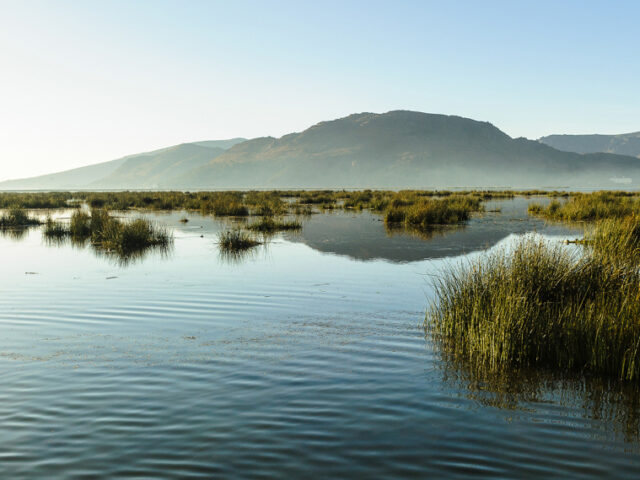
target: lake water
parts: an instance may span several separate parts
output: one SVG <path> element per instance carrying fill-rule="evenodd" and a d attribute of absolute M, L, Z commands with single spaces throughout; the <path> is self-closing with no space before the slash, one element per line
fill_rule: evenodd
<path fill-rule="evenodd" d="M 444 269 L 488 248 L 502 248 L 517 235 L 535 230 L 552 238 L 576 237 L 580 232 L 526 218 L 526 199 L 498 202 L 503 211 L 475 218 L 465 227 L 436 232 L 431 237 L 387 232 L 375 215 L 338 213 L 314 216 L 305 220 L 302 232 L 277 236 L 267 245 L 240 257 L 220 256 L 216 236 L 228 223 L 194 214 L 186 225 L 179 222 L 184 213 L 146 214 L 173 229 L 176 243 L 170 252 L 153 252 L 128 262 L 96 253 L 91 247 L 48 244 L 37 227 L 19 236 L 6 233 L 0 236 L 0 376 L 0 468 L 3 478 L 104 478 L 121 477 L 172 478 L 280 478 L 535 477 L 628 478 L 640 474 L 637 407 L 634 394 L 616 386 L 608 389 L 592 379 L 479 379 L 440 355 L 423 328 L 426 307 L 433 298 L 432 280 Z"/>

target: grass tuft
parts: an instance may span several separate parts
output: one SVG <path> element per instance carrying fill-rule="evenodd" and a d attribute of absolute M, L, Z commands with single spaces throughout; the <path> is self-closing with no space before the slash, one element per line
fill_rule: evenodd
<path fill-rule="evenodd" d="M 230 230 L 220 234 L 219 241 L 220 248 L 224 251 L 236 251 L 245 250 L 262 244 L 247 232 L 240 230 Z"/>
<path fill-rule="evenodd" d="M 36 218 L 31 217 L 23 208 L 13 207 L 3 214 L 0 218 L 0 228 L 26 227 L 27 226 L 40 225 L 43 223 Z"/>
<path fill-rule="evenodd" d="M 247 228 L 252 231 L 266 233 L 272 233 L 280 231 L 300 230 L 302 227 L 301 223 L 295 220 L 287 221 L 279 220 L 275 220 L 271 217 L 264 217 L 259 221 L 248 225 Z"/>

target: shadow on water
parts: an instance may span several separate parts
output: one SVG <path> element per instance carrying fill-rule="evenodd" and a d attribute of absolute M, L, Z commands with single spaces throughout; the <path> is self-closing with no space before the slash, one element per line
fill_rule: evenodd
<path fill-rule="evenodd" d="M 531 368 L 527 369 L 517 368 L 498 371 L 456 356 L 451 349 L 438 340 L 434 340 L 435 351 L 441 361 L 436 364 L 442 375 L 443 382 L 450 388 L 461 393 L 472 401 L 484 406 L 523 412 L 534 411 L 542 405 L 554 404 L 580 412 L 581 416 L 623 438 L 626 442 L 635 443 L 640 439 L 640 392 L 635 384 L 600 377 L 568 372 L 556 372 L 545 369 Z M 427 342 L 430 342 L 430 334 L 426 333 Z"/>

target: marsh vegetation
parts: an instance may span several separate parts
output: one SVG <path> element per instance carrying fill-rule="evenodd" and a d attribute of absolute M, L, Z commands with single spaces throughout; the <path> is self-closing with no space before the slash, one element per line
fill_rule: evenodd
<path fill-rule="evenodd" d="M 617 218 L 613 217 L 594 223 L 587 230 L 581 247 L 573 248 L 533 237 L 525 237 L 511 250 L 499 251 L 448 271 L 437 281 L 436 298 L 427 314 L 426 325 L 433 332 L 443 348 L 481 368 L 499 371 L 507 369 L 536 366 L 606 375 L 626 381 L 637 381 L 640 377 L 640 273 L 639 269 L 640 225 L 635 217 Z"/>
<path fill-rule="evenodd" d="M 608 218 L 623 218 L 630 215 L 640 213 L 640 198 L 633 192 L 615 192 L 604 191 L 600 192 L 572 194 L 569 199 L 564 201 L 553 200 L 546 207 L 538 203 L 534 203 L 529 206 L 529 213 L 552 220 L 569 221 L 593 221 Z"/>
<path fill-rule="evenodd" d="M 105 209 L 93 208 L 89 214 L 79 209 L 72 214 L 70 221 L 67 225 L 59 220 L 47 219 L 43 233 L 48 238 L 59 238 L 68 237 L 76 243 L 89 240 L 94 247 L 124 255 L 153 247 L 168 248 L 174 239 L 167 229 L 143 218 L 138 218 L 124 221 L 110 215 Z"/>
<path fill-rule="evenodd" d="M 23 208 L 17 207 L 12 207 L 0 216 L 0 228 L 19 228 L 43 224 L 40 220 L 28 214 Z"/>
<path fill-rule="evenodd" d="M 262 243 L 253 236 L 245 231 L 238 229 L 230 230 L 224 232 L 219 235 L 219 245 L 222 251 L 237 251 L 246 250 L 259 245 Z"/>

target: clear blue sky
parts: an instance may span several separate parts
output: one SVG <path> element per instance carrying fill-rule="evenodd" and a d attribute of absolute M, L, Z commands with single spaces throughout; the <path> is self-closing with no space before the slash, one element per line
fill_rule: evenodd
<path fill-rule="evenodd" d="M 277 136 L 355 112 L 406 109 L 459 115 L 489 121 L 509 134 L 533 138 L 552 133 L 619 133 L 640 130 L 640 2 L 536 1 L 290 1 L 60 1 L 0 0 L 0 180 L 50 172 L 188 141 L 234 137 Z"/>

